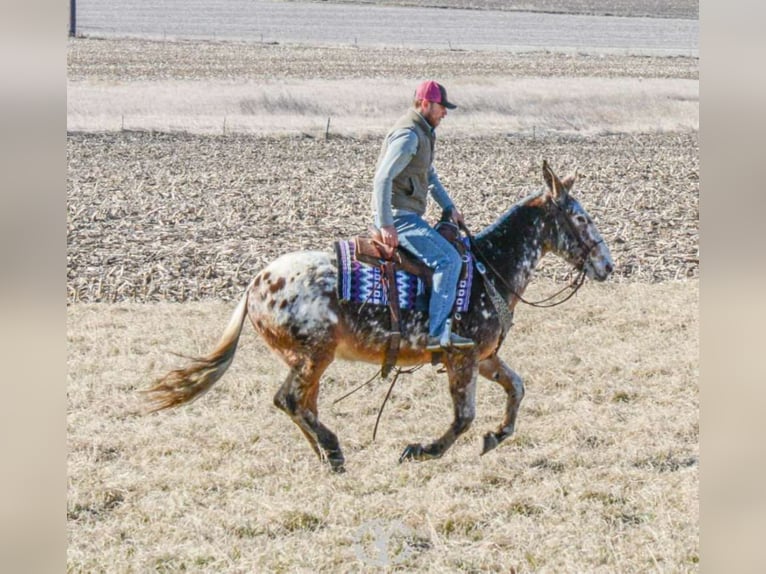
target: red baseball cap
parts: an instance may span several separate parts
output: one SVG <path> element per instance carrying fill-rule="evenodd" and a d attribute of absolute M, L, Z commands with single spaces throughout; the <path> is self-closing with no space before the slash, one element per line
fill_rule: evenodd
<path fill-rule="evenodd" d="M 415 99 L 420 99 L 432 102 L 438 103 L 449 109 L 455 109 L 457 106 L 447 100 L 447 93 L 445 88 L 440 84 L 432 80 L 428 80 L 421 83 L 417 88 L 415 94 Z"/>

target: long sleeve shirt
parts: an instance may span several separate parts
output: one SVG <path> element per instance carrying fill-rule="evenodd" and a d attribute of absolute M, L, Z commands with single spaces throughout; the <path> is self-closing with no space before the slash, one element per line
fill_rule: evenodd
<path fill-rule="evenodd" d="M 409 163 L 417 151 L 418 135 L 411 129 L 401 129 L 393 132 L 389 137 L 388 147 L 386 153 L 379 164 L 373 182 L 373 197 L 374 223 L 377 228 L 393 225 L 393 216 L 407 212 L 406 211 L 393 209 L 391 204 L 392 186 L 392 181 Z M 444 187 L 440 181 L 435 168 L 431 165 L 428 172 L 429 193 L 442 209 L 450 209 L 454 207 L 453 203 Z"/>

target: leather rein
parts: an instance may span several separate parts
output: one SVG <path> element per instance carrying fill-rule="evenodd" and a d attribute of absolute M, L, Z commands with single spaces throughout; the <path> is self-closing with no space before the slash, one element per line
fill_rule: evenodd
<path fill-rule="evenodd" d="M 464 224 L 461 228 L 469 239 L 471 249 L 481 261 L 478 262 L 489 268 L 497 280 L 514 296 L 523 303 L 538 308 L 548 308 L 560 305 L 571 299 L 584 283 L 586 273 L 584 268 L 585 260 L 590 253 L 600 242 L 590 245 L 584 241 L 571 219 L 567 211 L 554 200 L 551 201 L 557 209 L 569 231 L 576 239 L 583 255 L 583 263 L 577 276 L 567 285 L 555 293 L 543 299 L 536 301 L 528 300 L 514 290 L 502 276 L 489 262 L 487 258 L 478 247 L 473 236 Z M 570 293 L 561 300 L 550 302 L 568 289 L 572 289 Z"/>

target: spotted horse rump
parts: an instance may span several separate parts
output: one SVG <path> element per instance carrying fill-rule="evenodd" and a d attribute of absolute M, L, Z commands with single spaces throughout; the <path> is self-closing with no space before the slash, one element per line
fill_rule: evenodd
<path fill-rule="evenodd" d="M 258 273 L 249 284 L 234 311 L 216 347 L 208 355 L 194 359 L 158 379 L 145 391 L 149 413 L 189 403 L 208 391 L 224 375 L 234 357 L 245 320 L 249 318 L 258 333 L 287 366 L 288 374 L 274 396 L 274 404 L 294 421 L 318 456 L 336 471 L 344 470 L 345 460 L 337 435 L 320 421 L 317 404 L 321 376 L 335 358 L 381 364 L 389 337 L 387 308 L 339 297 L 339 269 L 343 264 L 334 254 L 320 251 L 302 251 L 282 255 Z M 443 434 L 429 444 L 407 444 L 399 461 L 437 459 L 470 427 L 474 418 L 477 375 L 498 383 L 507 393 L 501 425 L 484 435 L 481 454 L 487 453 L 513 434 L 519 406 L 524 395 L 523 380 L 497 354 L 509 330 L 506 319 L 520 301 L 537 264 L 549 251 L 561 257 L 588 278 L 604 282 L 614 270 L 611 255 L 592 218 L 570 192 L 577 174 L 561 179 L 543 161 L 544 190 L 520 200 L 473 238 L 474 255 L 485 273 L 477 276 L 468 289 L 470 304 L 461 317 L 461 333 L 477 342 L 474 349 L 439 353 L 449 379 L 449 390 L 454 406 L 454 419 Z M 428 320 L 425 311 L 416 304 L 401 310 L 402 339 L 396 364 L 403 366 L 431 363 L 432 353 L 426 350 Z"/>

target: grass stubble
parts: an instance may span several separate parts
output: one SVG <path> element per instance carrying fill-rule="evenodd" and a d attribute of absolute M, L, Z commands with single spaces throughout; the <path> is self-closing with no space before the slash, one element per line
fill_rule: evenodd
<path fill-rule="evenodd" d="M 652 273 L 638 272 L 604 285 L 588 283 L 569 304 L 549 310 L 519 307 L 515 326 L 499 354 L 525 379 L 527 390 L 514 437 L 487 456 L 479 457 L 482 434 L 500 423 L 505 396 L 495 383 L 480 381 L 475 424 L 440 461 L 398 465 L 397 458 L 407 442 L 434 439 L 452 420 L 446 377 L 430 366 L 400 379 L 382 416 L 377 441 L 372 441 L 372 427 L 387 386 L 378 380 L 335 406 L 331 402 L 374 374 L 375 366 L 335 362 L 325 375 L 320 394 L 320 417 L 338 434 L 347 457 L 347 473 L 337 477 L 320 465 L 298 429 L 271 401 L 286 370 L 247 326 L 231 370 L 207 396 L 184 408 L 142 417 L 137 391 L 181 360 L 172 354 L 203 355 L 216 342 L 234 304 L 200 295 L 160 300 L 131 291 L 100 301 L 94 283 L 100 274 L 107 279 L 119 263 L 119 249 L 99 263 L 98 240 L 123 232 L 98 223 L 124 220 L 109 202 L 117 195 L 123 208 L 133 201 L 122 185 L 102 187 L 101 197 L 90 187 L 114 167 L 85 161 L 103 141 L 112 149 L 146 150 L 147 138 L 126 133 L 124 139 L 98 135 L 78 149 L 78 134 L 69 138 L 69 303 L 67 313 L 68 572 L 256 572 L 374 571 L 378 548 L 370 527 L 401 528 L 388 537 L 390 568 L 404 571 L 571 572 L 690 572 L 699 570 L 698 280 L 696 268 L 683 268 L 678 281 L 666 269 L 684 262 L 664 259 Z M 608 234 L 633 245 L 657 231 L 679 230 L 664 245 L 695 251 L 696 226 L 682 222 L 682 213 L 652 210 L 648 202 L 623 211 L 622 191 L 598 212 L 598 221 L 626 221 Z M 696 166 L 681 152 L 662 176 L 631 181 L 637 193 L 648 185 L 666 186 L 665 194 L 697 193 Z M 200 200 L 218 175 L 201 157 L 199 172 L 187 182 Z M 459 183 L 474 181 L 477 163 L 457 158 L 446 170 Z M 530 289 L 529 296 L 548 294 L 561 284 L 543 272 Z M 134 179 L 131 166 L 153 167 L 140 158 L 126 164 L 116 182 Z M 621 147 L 615 155 L 635 157 L 639 168 L 645 156 Z M 89 283 L 76 282 L 88 265 L 96 266 Z M 78 219 L 91 216 L 89 240 Z M 644 262 L 656 244 L 632 255 Z M 645 227 L 625 230 L 644 213 Z M 474 192 L 466 185 L 455 185 L 466 199 Z M 148 241 L 145 260 L 153 260 L 151 247 L 163 243 Z M 238 286 L 225 285 L 228 300 Z"/>
<path fill-rule="evenodd" d="M 171 350 L 198 355 L 213 346 L 232 308 L 221 302 L 93 305 L 71 305 L 68 315 L 68 517 L 70 571 L 357 571 L 365 568 L 356 551 L 365 547 L 364 526 L 372 521 L 404 525 L 401 568 L 423 571 L 622 571 L 696 571 L 698 560 L 698 504 L 697 281 L 587 286 L 568 305 L 551 310 L 522 309 L 501 354 L 525 379 L 528 393 L 521 407 L 516 435 L 494 452 L 480 458 L 481 435 L 500 423 L 504 400 L 500 387 L 485 380 L 480 381 L 475 424 L 440 461 L 397 465 L 397 457 L 407 442 L 436 438 L 452 419 L 445 376 L 430 366 L 400 379 L 383 414 L 377 440 L 372 442 L 372 426 L 387 385 L 378 381 L 334 406 L 330 403 L 375 373 L 372 365 L 336 363 L 326 372 L 320 395 L 320 417 L 338 433 L 347 455 L 347 473 L 336 477 L 320 465 L 295 425 L 272 405 L 272 397 L 286 370 L 248 326 L 230 372 L 209 394 L 186 408 L 142 417 L 136 392 L 155 376 L 178 363 Z M 543 280 L 534 291 L 553 288 Z"/>

